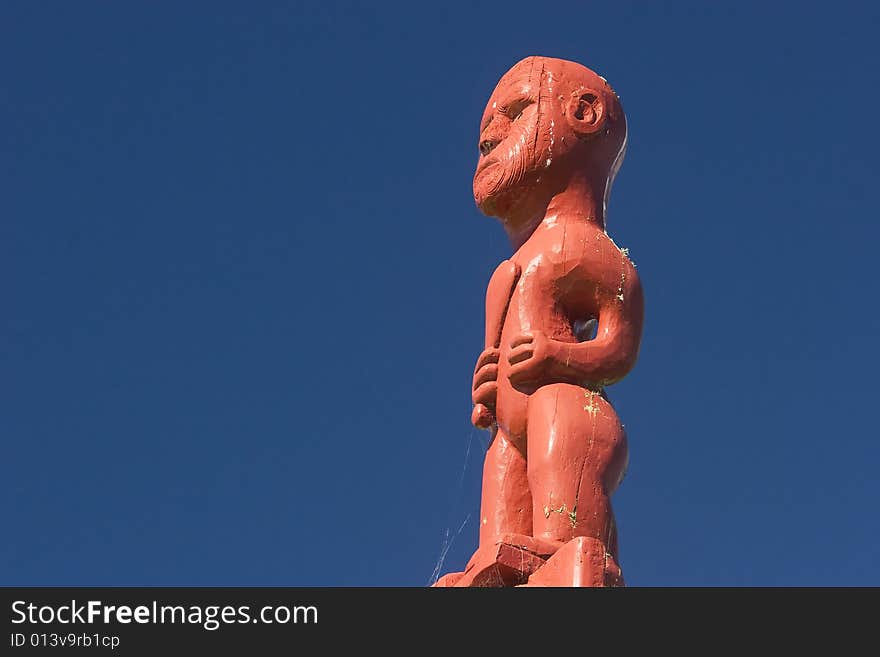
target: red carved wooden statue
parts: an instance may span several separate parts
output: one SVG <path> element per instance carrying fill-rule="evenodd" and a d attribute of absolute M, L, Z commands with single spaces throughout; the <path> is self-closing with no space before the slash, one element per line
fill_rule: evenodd
<path fill-rule="evenodd" d="M 617 536 L 610 498 L 623 476 L 629 458 L 625 432 L 603 389 L 628 374 L 637 359 L 643 320 L 643 294 L 634 264 L 605 232 L 605 210 L 612 183 L 626 150 L 627 123 L 617 95 L 603 78 L 578 63 L 534 56 L 521 61 L 502 77 L 488 102 L 480 126 L 479 159 L 473 183 L 475 202 L 485 214 L 499 218 L 511 240 L 514 254 L 494 272 L 487 289 L 485 348 L 478 358 L 473 379 L 473 425 L 493 432 L 484 465 L 479 545 L 464 572 L 444 575 L 435 586 L 612 586 L 624 584 L 617 560 Z"/>

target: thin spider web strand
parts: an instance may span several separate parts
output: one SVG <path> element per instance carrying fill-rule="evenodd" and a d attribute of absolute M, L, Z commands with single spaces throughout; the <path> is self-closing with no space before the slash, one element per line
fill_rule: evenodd
<path fill-rule="evenodd" d="M 458 537 L 472 515 L 469 513 L 465 520 L 454 535 L 450 535 L 452 525 L 451 519 L 445 530 L 443 539 L 441 543 L 440 555 L 430 578 L 429 585 L 435 583 L 439 578 L 439 574 L 449 550 L 457 537 Z M 469 462 L 474 436 L 476 432 L 475 428 L 471 428 L 464 457 L 463 463 L 455 490 L 457 501 L 453 508 L 461 502 L 465 476 Z"/>
<path fill-rule="evenodd" d="M 455 534 L 449 540 L 449 529 L 446 530 L 446 540 L 440 556 L 433 572 L 429 585 L 433 585 L 439 578 L 439 574 L 448 552 L 456 538 L 459 536 L 470 519 L 472 514 L 469 513 Z"/>

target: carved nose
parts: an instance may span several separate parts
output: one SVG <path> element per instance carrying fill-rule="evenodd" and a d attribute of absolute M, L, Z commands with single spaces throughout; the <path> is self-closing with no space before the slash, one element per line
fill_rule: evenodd
<path fill-rule="evenodd" d="M 484 156 L 488 155 L 500 142 L 499 140 L 483 140 L 479 145 L 480 153 Z"/>

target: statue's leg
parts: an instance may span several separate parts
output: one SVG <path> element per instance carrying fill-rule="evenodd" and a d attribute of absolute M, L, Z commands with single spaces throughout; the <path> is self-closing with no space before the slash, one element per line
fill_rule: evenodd
<path fill-rule="evenodd" d="M 474 586 L 507 586 L 524 583 L 532 572 L 545 562 L 541 556 L 524 550 L 519 544 L 531 541 L 532 511 L 525 456 L 508 438 L 502 430 L 498 430 L 485 456 L 480 521 L 479 546 L 462 573 L 452 573 L 439 580 L 435 586 L 469 587 Z M 509 545 L 512 540 L 517 545 Z"/>
<path fill-rule="evenodd" d="M 533 499 L 533 529 L 535 538 L 564 544 L 579 536 L 600 540 L 608 553 L 616 559 L 617 539 L 610 497 L 622 478 L 627 464 L 627 449 L 625 432 L 613 408 L 599 393 L 569 384 L 554 384 L 540 387 L 529 399 L 528 422 L 528 479 Z"/>
<path fill-rule="evenodd" d="M 532 512 L 531 495 L 529 490 L 526 459 L 524 455 L 499 428 L 487 452 L 484 464 L 480 521 L 480 546 L 491 544 L 504 534 L 512 534 L 531 535 L 532 525 Z"/>
<path fill-rule="evenodd" d="M 498 430 L 487 452 L 484 465 L 480 522 L 480 540 L 479 547 L 468 563 L 463 573 L 457 574 L 445 581 L 444 585 L 460 587 L 483 587 L 512 586 L 527 583 L 528 577 L 546 562 L 546 557 L 553 553 L 555 546 L 548 550 L 547 546 L 533 540 L 531 535 L 532 523 L 531 495 L 528 486 L 527 464 L 523 452 L 502 430 Z"/>

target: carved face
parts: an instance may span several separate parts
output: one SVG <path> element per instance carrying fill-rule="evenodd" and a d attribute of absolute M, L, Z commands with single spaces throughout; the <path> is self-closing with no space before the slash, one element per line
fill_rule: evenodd
<path fill-rule="evenodd" d="M 552 118 L 548 117 L 546 98 L 542 98 L 542 60 L 533 57 L 521 61 L 502 77 L 489 100 L 481 121 L 479 143 L 480 155 L 473 183 L 474 196 L 478 206 L 488 214 L 495 214 L 498 201 L 515 202 L 525 183 L 532 182 L 546 164 L 549 139 L 543 139 Z"/>
<path fill-rule="evenodd" d="M 616 96 L 604 80 L 593 72 L 577 63 L 552 58 L 530 57 L 519 62 L 502 77 L 488 102 L 481 121 L 479 143 L 480 155 L 473 183 L 474 198 L 485 214 L 503 217 L 524 200 L 551 192 L 575 166 L 597 177 L 596 184 L 603 184 L 611 175 L 625 139 L 626 126 Z"/>

